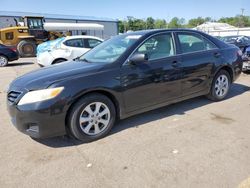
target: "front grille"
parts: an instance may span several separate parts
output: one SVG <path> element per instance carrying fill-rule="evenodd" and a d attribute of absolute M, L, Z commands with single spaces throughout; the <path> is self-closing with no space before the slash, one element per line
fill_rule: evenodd
<path fill-rule="evenodd" d="M 15 91 L 11 91 L 9 92 L 7 98 L 8 96 L 8 101 L 12 103 L 14 103 L 21 94 L 21 92 Z"/>

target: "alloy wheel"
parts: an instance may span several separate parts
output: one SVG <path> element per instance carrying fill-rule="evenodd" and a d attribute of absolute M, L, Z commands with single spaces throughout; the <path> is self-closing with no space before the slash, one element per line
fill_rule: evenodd
<path fill-rule="evenodd" d="M 92 136 L 94 136 L 103 132 L 108 125 L 110 121 L 110 118 L 111 114 L 109 108 L 104 103 L 100 102 L 95 102 L 86 106 L 81 113 L 79 120 L 81 130 L 86 134 Z"/>
<path fill-rule="evenodd" d="M 8 61 L 5 57 L 1 56 L 0 57 L 0 66 L 5 66 L 8 62 Z"/>
<path fill-rule="evenodd" d="M 217 79 L 215 83 L 215 92 L 218 97 L 223 97 L 227 94 L 229 87 L 229 81 L 227 76 L 223 74 L 224 75 L 220 75 Z"/>

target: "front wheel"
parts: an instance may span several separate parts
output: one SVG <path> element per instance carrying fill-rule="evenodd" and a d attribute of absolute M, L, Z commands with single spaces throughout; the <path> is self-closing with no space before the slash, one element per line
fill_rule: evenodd
<path fill-rule="evenodd" d="M 216 75 L 213 81 L 212 86 L 210 90 L 210 93 L 206 96 L 210 99 L 214 101 L 220 101 L 224 99 L 227 95 L 230 89 L 231 85 L 231 78 L 229 74 L 226 70 L 220 70 Z"/>
<path fill-rule="evenodd" d="M 87 142 L 93 141 L 101 138 L 108 134 L 115 122 L 116 116 L 116 112 L 115 107 L 111 100 L 107 97 L 103 95 L 99 94 L 91 94 L 87 95 L 78 101 L 72 108 L 69 115 L 67 123 L 71 133 L 75 138 L 82 141 Z"/>
<path fill-rule="evenodd" d="M 8 59 L 4 56 L 0 55 L 0 67 L 3 67 L 8 65 Z"/>

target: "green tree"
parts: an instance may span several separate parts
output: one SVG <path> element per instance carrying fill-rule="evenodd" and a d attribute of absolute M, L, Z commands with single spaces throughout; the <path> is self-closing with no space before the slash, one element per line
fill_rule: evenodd
<path fill-rule="evenodd" d="M 146 29 L 154 29 L 155 24 L 154 26 L 155 23 L 155 21 L 152 17 L 148 17 L 146 20 Z"/>
<path fill-rule="evenodd" d="M 227 23 L 231 25 L 236 26 L 238 25 L 238 19 L 235 17 L 223 17 L 219 19 L 218 22 Z"/>
<path fill-rule="evenodd" d="M 135 18 L 131 16 L 128 16 L 127 19 L 128 19 L 127 23 L 128 21 L 127 27 L 128 25 L 127 30 L 128 31 L 129 30 L 133 30 L 134 26 L 134 22 Z"/>
<path fill-rule="evenodd" d="M 148 17 L 145 21 L 141 19 L 133 18 L 135 17 L 128 16 L 126 20 L 118 22 L 119 30 L 122 33 L 132 29 L 133 31 L 145 29 L 150 29 L 157 28 L 155 29 L 164 28 L 178 28 L 187 27 L 192 28 L 202 24 L 206 22 L 216 21 L 217 20 L 212 20 L 212 18 L 210 17 L 206 17 L 204 18 L 200 17 L 194 18 L 189 20 L 187 24 L 186 25 L 185 19 L 176 17 L 172 18 L 168 25 L 164 19 L 156 19 L 156 20 L 151 17 Z M 233 17 L 223 17 L 218 20 L 217 21 L 220 22 L 227 23 L 234 26 L 239 27 L 250 27 L 250 16 L 247 16 L 237 15 Z"/>
<path fill-rule="evenodd" d="M 128 22 L 127 26 L 128 24 L 127 30 L 137 31 L 138 30 L 146 29 L 146 24 L 142 19 L 138 19 L 133 17 L 128 17 Z"/>
<path fill-rule="evenodd" d="M 157 19 L 156 21 L 155 19 L 154 28 L 157 29 L 166 28 L 167 26 L 166 20 L 162 19 Z"/>
<path fill-rule="evenodd" d="M 212 19 L 208 17 L 204 19 L 205 18 L 199 17 L 198 18 L 190 19 L 187 26 L 191 28 L 196 27 L 199 25 L 200 25 L 208 21 L 212 20 Z"/>
<path fill-rule="evenodd" d="M 236 15 L 238 16 L 232 17 L 223 17 L 218 20 L 218 22 L 227 23 L 234 26 L 239 27 L 249 27 L 250 25 L 250 17 L 248 16 Z"/>
<path fill-rule="evenodd" d="M 118 23 L 119 33 L 124 33 L 125 31 L 125 26 L 123 22 L 124 21 L 119 20 Z"/>
<path fill-rule="evenodd" d="M 175 18 L 171 18 L 173 19 L 169 22 L 168 27 L 169 28 L 182 28 L 184 25 L 185 20 L 183 18 L 179 19 L 178 17 L 173 17 Z"/>

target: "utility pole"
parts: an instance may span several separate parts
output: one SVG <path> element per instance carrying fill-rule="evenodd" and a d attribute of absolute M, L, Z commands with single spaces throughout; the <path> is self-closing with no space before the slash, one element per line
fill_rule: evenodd
<path fill-rule="evenodd" d="M 243 17 L 245 9 L 243 8 L 241 8 L 241 14 Z"/>
<path fill-rule="evenodd" d="M 246 9 L 242 8 L 241 9 L 241 20 L 240 18 L 241 22 L 241 27 L 245 26 L 244 25 L 244 20 L 243 15 L 244 17 L 244 10 Z"/>
<path fill-rule="evenodd" d="M 240 15 L 238 26 L 238 30 L 237 35 L 239 35 L 239 31 L 240 29 L 239 28 L 243 26 L 244 26 L 244 17 L 243 19 L 245 9 L 243 8 L 241 8 L 241 17 Z"/>

